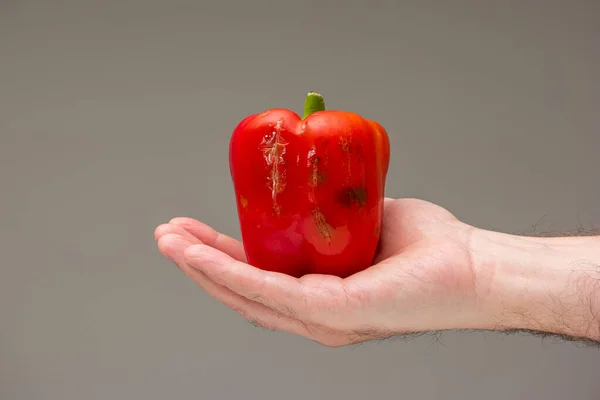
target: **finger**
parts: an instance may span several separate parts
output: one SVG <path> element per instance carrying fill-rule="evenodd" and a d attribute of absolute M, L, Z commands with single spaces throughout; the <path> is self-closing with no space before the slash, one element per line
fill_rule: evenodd
<path fill-rule="evenodd" d="M 239 261 L 243 262 L 247 261 L 242 243 L 232 238 L 217 231 L 206 224 L 194 219 L 181 217 L 171 219 L 170 223 L 184 227 L 188 231 L 202 242 L 209 246 L 213 247 L 229 255 Z"/>
<path fill-rule="evenodd" d="M 163 236 L 170 233 L 173 234 L 177 234 L 181 236 L 192 244 L 200 244 L 201 242 L 193 235 L 181 226 L 170 224 L 161 224 L 155 229 L 154 236 L 157 241 Z"/>
<path fill-rule="evenodd" d="M 309 337 L 309 333 L 302 323 L 280 315 L 262 304 L 251 301 L 246 298 L 235 293 L 229 289 L 212 281 L 205 274 L 198 270 L 189 266 L 185 259 L 184 255 L 185 251 L 192 243 L 179 234 L 169 233 L 165 233 L 159 239 L 158 245 L 161 252 L 181 269 L 183 273 L 195 282 L 213 298 L 231 308 L 243 317 L 256 324 L 267 329 L 281 331 L 302 336 Z"/>
<path fill-rule="evenodd" d="M 246 298 L 263 304 L 290 318 L 298 319 L 310 323 L 319 323 L 319 311 L 334 308 L 333 304 L 339 305 L 337 293 L 340 293 L 340 285 L 328 284 L 336 280 L 323 279 L 323 284 L 306 284 L 316 280 L 309 280 L 297 279 L 286 274 L 262 270 L 238 261 L 224 253 L 205 245 L 195 245 L 189 247 L 184 254 L 189 265 L 203 272 L 215 282 L 228 288 Z"/>

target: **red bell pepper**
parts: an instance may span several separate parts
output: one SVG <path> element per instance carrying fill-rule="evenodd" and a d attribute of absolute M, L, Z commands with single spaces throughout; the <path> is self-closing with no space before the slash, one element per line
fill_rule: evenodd
<path fill-rule="evenodd" d="M 347 277 L 372 265 L 379 240 L 383 214 L 384 190 L 390 155 L 390 147 L 387 132 L 378 122 L 368 120 L 355 113 L 325 109 L 323 97 L 311 91 L 306 98 L 303 118 L 287 109 L 273 109 L 248 116 L 240 122 L 233 132 L 230 140 L 229 159 L 243 243 L 249 264 L 265 270 L 282 272 L 297 277 L 307 274 L 325 274 Z"/>

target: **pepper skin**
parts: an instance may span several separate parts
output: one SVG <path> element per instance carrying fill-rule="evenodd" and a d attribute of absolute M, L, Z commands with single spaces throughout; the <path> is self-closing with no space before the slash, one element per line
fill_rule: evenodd
<path fill-rule="evenodd" d="M 242 120 L 232 133 L 229 150 L 230 171 L 233 182 L 243 243 L 248 263 L 260 269 L 285 273 L 298 278 L 306 274 L 328 274 L 344 278 L 371 266 L 378 246 L 382 221 L 385 183 L 390 157 L 390 146 L 387 132 L 379 123 L 367 120 L 355 113 L 325 109 L 321 95 L 310 92 L 306 98 L 304 118 L 287 109 L 273 109 L 249 116 Z"/>

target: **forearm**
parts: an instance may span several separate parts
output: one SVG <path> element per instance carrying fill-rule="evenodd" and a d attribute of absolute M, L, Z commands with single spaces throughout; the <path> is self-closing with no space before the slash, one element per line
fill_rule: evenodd
<path fill-rule="evenodd" d="M 600 236 L 558 237 L 528 237 L 511 235 L 481 230 L 477 230 L 472 236 L 471 247 L 476 279 L 475 288 L 478 308 L 484 317 L 484 329 L 507 330 L 520 329 L 547 332 L 566 336 L 600 341 Z"/>

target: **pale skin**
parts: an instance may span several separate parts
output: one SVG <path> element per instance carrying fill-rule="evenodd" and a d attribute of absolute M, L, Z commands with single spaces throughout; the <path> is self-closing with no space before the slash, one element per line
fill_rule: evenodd
<path fill-rule="evenodd" d="M 414 333 L 460 329 L 531 332 L 555 335 L 565 339 L 600 345 L 600 237 L 593 231 L 588 235 L 553 237 L 535 237 L 504 234 L 476 228 L 459 220 L 442 207 L 420 200 L 387 198 L 380 247 L 373 266 L 346 279 L 321 275 L 308 275 L 298 279 L 282 274 L 260 270 L 247 264 L 242 244 L 199 221 L 188 218 L 175 218 L 155 230 L 159 250 L 211 296 L 259 326 L 304 337 L 326 346 L 334 347 Z"/>

